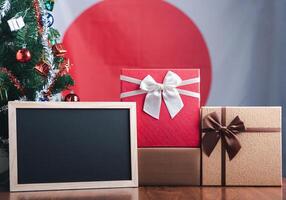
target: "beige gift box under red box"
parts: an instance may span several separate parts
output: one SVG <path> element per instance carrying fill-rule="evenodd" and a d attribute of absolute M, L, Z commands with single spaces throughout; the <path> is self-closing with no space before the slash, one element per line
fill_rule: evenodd
<path fill-rule="evenodd" d="M 200 148 L 138 148 L 138 162 L 139 184 L 141 186 L 169 186 L 192 185 L 200 185 Z"/>
<path fill-rule="evenodd" d="M 209 156 L 202 149 L 202 180 L 202 185 L 207 185 L 216 186 L 222 185 L 225 180 L 225 185 L 236 186 L 281 186 L 282 182 L 282 172 L 281 168 L 282 164 L 281 141 L 281 107 L 228 107 L 224 108 L 218 107 L 202 107 L 201 111 L 202 123 L 204 129 L 207 125 L 203 121 L 208 114 L 216 112 L 218 117 L 226 123 L 221 126 L 227 127 L 236 116 L 239 116 L 240 120 L 244 122 L 246 130 L 237 134 L 235 134 L 240 143 L 241 148 L 234 158 L 230 160 L 226 152 L 222 151 L 223 147 L 220 139 Z M 201 137 L 203 138 L 207 133 L 204 130 Z M 202 148 L 204 148 L 204 144 L 202 140 Z M 225 163 L 221 162 L 225 159 Z"/>

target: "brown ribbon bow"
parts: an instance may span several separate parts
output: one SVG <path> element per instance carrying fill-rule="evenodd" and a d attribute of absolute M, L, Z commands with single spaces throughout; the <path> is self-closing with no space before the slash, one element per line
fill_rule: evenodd
<path fill-rule="evenodd" d="M 216 112 L 213 112 L 204 117 L 202 124 L 203 128 L 203 132 L 205 132 L 205 134 L 203 138 L 202 139 L 202 146 L 204 153 L 209 157 L 220 139 L 222 140 L 222 144 L 226 150 L 230 160 L 232 160 L 237 154 L 241 148 L 240 142 L 239 141 L 236 135 L 240 133 L 245 131 L 245 127 L 243 121 L 242 122 L 238 116 L 236 116 L 227 127 L 225 124 L 222 124 L 219 117 Z"/>

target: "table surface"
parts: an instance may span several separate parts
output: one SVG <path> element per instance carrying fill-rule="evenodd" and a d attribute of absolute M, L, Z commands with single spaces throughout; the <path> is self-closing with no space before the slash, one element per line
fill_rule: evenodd
<path fill-rule="evenodd" d="M 63 200 L 67 199 L 72 200 L 80 200 L 78 199 L 87 200 L 241 200 L 279 200 L 286 199 L 283 194 L 286 193 L 286 177 L 283 181 L 283 187 L 143 187 L 137 188 L 115 189 L 104 189 L 82 190 L 55 191 L 35 192 L 24 192 L 10 193 L 4 190 L 0 191 L 0 200 Z"/>

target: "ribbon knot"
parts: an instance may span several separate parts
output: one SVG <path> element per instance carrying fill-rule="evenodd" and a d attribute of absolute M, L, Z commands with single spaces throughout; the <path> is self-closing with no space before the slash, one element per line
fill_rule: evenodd
<path fill-rule="evenodd" d="M 227 127 L 225 126 L 223 126 L 219 128 L 218 131 L 219 132 L 224 132 L 224 134 L 227 130 Z"/>
<path fill-rule="evenodd" d="M 161 91 L 165 90 L 164 89 L 164 85 L 162 84 L 158 84 L 160 88 Z"/>
<path fill-rule="evenodd" d="M 202 139 L 202 146 L 204 153 L 209 157 L 220 139 L 223 144 L 224 148 L 225 148 L 230 160 L 232 160 L 237 154 L 240 151 L 241 147 L 240 143 L 237 136 L 236 135 L 244 131 L 245 131 L 245 127 L 243 122 L 242 122 L 238 116 L 235 117 L 228 126 L 224 126 L 221 122 L 216 112 L 213 112 L 204 117 L 202 124 L 203 126 L 203 131 L 205 134 Z"/>

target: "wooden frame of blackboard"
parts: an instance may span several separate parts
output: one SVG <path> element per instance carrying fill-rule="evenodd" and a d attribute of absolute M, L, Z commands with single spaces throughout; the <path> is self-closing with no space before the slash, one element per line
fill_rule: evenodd
<path fill-rule="evenodd" d="M 138 187 L 138 174 L 137 151 L 137 133 L 136 110 L 136 103 L 132 102 L 73 102 L 69 103 L 65 102 L 27 102 L 13 101 L 8 103 L 9 121 L 9 142 L 10 186 L 10 191 L 28 191 L 51 190 L 78 189 L 106 188 L 127 187 Z M 46 109 L 128 109 L 130 114 L 130 149 L 131 159 L 130 157 L 131 165 L 131 180 L 94 181 L 80 182 L 47 183 L 43 183 L 21 184 L 18 183 L 18 168 L 17 145 L 17 117 L 16 113 L 18 108 L 25 109 L 39 109 L 43 108 Z"/>

